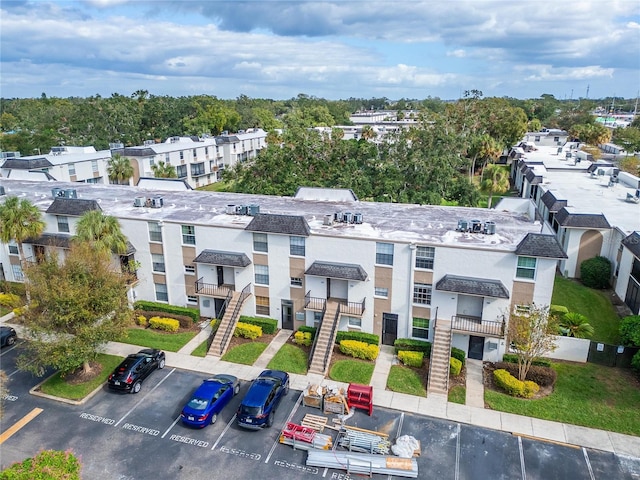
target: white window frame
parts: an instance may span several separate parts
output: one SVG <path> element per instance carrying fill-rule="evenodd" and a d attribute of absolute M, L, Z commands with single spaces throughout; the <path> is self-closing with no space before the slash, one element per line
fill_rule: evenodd
<path fill-rule="evenodd" d="M 65 233 L 69 233 L 70 231 L 69 220 L 67 216 L 61 215 L 57 215 L 56 218 L 57 222 L 58 232 Z"/>
<path fill-rule="evenodd" d="M 21 265 L 17 264 L 11 264 L 13 276 L 15 281 L 24 281 L 24 274 Z"/>
<path fill-rule="evenodd" d="M 253 232 L 253 250 L 256 252 L 268 252 L 268 237 L 266 233 Z"/>
<path fill-rule="evenodd" d="M 529 280 L 535 280 L 536 276 L 537 266 L 537 258 L 528 256 L 518 256 L 516 272 L 516 278 L 520 279 Z M 525 264 L 530 261 L 533 261 L 533 266 Z"/>
<path fill-rule="evenodd" d="M 413 303 L 421 305 L 431 305 L 432 297 L 432 284 L 415 283 L 413 291 Z"/>
<path fill-rule="evenodd" d="M 293 287 L 302 287 L 303 285 L 303 279 L 299 277 L 291 277 L 290 281 L 290 285 Z"/>
<path fill-rule="evenodd" d="M 166 266 L 164 256 L 163 254 L 153 254 L 152 252 L 151 256 L 152 264 L 152 271 L 155 273 L 166 273 Z"/>
<path fill-rule="evenodd" d="M 182 245 L 196 245 L 195 226 L 191 225 L 181 225 L 182 237 Z"/>
<path fill-rule="evenodd" d="M 304 257 L 306 253 L 306 238 L 302 236 L 290 236 L 290 256 L 300 256 Z"/>
<path fill-rule="evenodd" d="M 195 275 L 195 270 L 196 270 L 194 265 L 184 265 L 185 274 L 190 275 Z"/>
<path fill-rule="evenodd" d="M 13 240 L 11 240 L 8 245 L 9 254 L 12 255 L 19 255 L 20 253 L 18 244 Z"/>
<path fill-rule="evenodd" d="M 416 259 L 415 264 L 416 268 L 431 270 L 433 270 L 435 258 L 435 248 L 426 246 L 417 246 L 416 251 Z"/>
<path fill-rule="evenodd" d="M 388 298 L 389 294 L 389 289 L 385 287 L 374 287 L 374 296 L 382 298 Z"/>
<path fill-rule="evenodd" d="M 149 236 L 150 242 L 155 242 L 162 243 L 163 240 L 162 235 L 162 228 L 159 222 L 148 222 L 148 226 Z"/>
<path fill-rule="evenodd" d="M 198 297 L 196 296 L 187 295 L 187 303 L 192 304 L 198 305 Z"/>
<path fill-rule="evenodd" d="M 348 316 L 347 318 L 347 322 L 348 328 L 353 329 L 361 329 L 362 327 L 362 319 L 359 317 L 352 316 Z"/>
<path fill-rule="evenodd" d="M 268 265 L 255 264 L 254 269 L 255 283 L 258 285 L 269 285 L 269 269 Z"/>
<path fill-rule="evenodd" d="M 168 302 L 168 289 L 166 284 L 162 283 L 154 283 L 154 286 L 156 301 L 164 302 Z"/>
<path fill-rule="evenodd" d="M 376 259 L 375 263 L 378 265 L 385 265 L 392 266 L 394 259 L 394 244 L 390 243 L 376 242 Z"/>
<path fill-rule="evenodd" d="M 256 314 L 261 315 L 270 316 L 270 298 L 267 296 L 256 296 Z"/>
<path fill-rule="evenodd" d="M 429 340 L 429 333 L 430 319 L 421 317 L 413 317 L 411 326 L 412 330 L 412 338 L 416 338 L 422 340 Z M 425 326 L 416 326 L 416 320 L 422 321 L 426 320 L 427 324 L 426 328 Z M 421 332 L 425 332 L 425 336 L 416 335 L 416 331 Z"/>

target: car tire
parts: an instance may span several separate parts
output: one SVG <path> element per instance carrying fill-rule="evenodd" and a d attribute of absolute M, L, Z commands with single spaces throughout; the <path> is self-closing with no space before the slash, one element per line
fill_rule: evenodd
<path fill-rule="evenodd" d="M 11 346 L 15 343 L 16 339 L 17 338 L 13 336 L 9 336 L 6 340 L 6 346 Z"/>
<path fill-rule="evenodd" d="M 140 381 L 136 381 L 133 385 L 131 389 L 131 393 L 134 394 L 139 393 L 139 392 L 141 389 L 141 383 Z"/>
<path fill-rule="evenodd" d="M 159 369 L 163 369 L 165 366 L 165 360 L 164 358 L 160 360 L 158 366 Z"/>
<path fill-rule="evenodd" d="M 217 414 L 213 414 L 210 421 L 210 424 L 214 424 L 217 420 Z"/>
<path fill-rule="evenodd" d="M 288 382 L 286 386 L 283 394 L 284 396 L 288 395 L 289 391 L 289 384 Z"/>
<path fill-rule="evenodd" d="M 274 419 L 274 415 L 272 411 L 268 416 L 266 424 L 268 426 L 266 427 L 271 427 L 273 424 Z"/>
<path fill-rule="evenodd" d="M 240 389 L 240 386 L 238 385 L 236 385 L 233 390 L 234 396 L 238 394 Z"/>

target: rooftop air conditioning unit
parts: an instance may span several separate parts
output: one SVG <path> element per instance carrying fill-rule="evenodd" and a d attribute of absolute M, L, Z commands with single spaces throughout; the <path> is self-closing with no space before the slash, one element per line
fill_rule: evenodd
<path fill-rule="evenodd" d="M 147 139 L 149 140 L 145 140 L 143 143 L 144 146 L 147 146 L 155 144 L 155 141 L 151 139 Z"/>
<path fill-rule="evenodd" d="M 236 208 L 236 214 L 239 215 L 247 215 L 248 208 L 247 205 L 237 205 Z"/>
<path fill-rule="evenodd" d="M 55 198 L 59 198 L 64 197 L 64 190 L 60 188 L 52 188 L 51 193 L 52 191 L 52 197 Z"/>
<path fill-rule="evenodd" d="M 324 215 L 323 224 L 327 226 L 331 226 L 333 223 L 333 215 L 329 214 L 328 215 Z"/>
<path fill-rule="evenodd" d="M 226 214 L 233 215 L 237 214 L 236 213 L 236 205 L 232 204 L 226 206 Z"/>
<path fill-rule="evenodd" d="M 154 208 L 161 208 L 163 205 L 163 198 L 161 197 L 153 197 L 151 200 L 151 207 Z"/>
<path fill-rule="evenodd" d="M 482 230 L 482 222 L 478 220 L 471 220 L 471 231 L 474 232 L 481 232 Z"/>
<path fill-rule="evenodd" d="M 260 212 L 260 206 L 256 204 L 249 204 L 247 208 L 247 215 L 252 216 L 258 215 Z"/>
<path fill-rule="evenodd" d="M 348 223 L 352 223 L 352 218 L 353 216 L 351 212 L 345 212 L 343 215 L 343 222 Z"/>
<path fill-rule="evenodd" d="M 134 204 L 133 202 L 134 207 L 144 207 L 145 205 L 145 200 L 147 200 L 143 197 L 135 197 L 134 200 Z"/>
<path fill-rule="evenodd" d="M 496 229 L 496 225 L 495 222 L 491 221 L 487 221 L 484 225 L 484 233 L 488 235 L 492 235 L 495 234 Z"/>
<path fill-rule="evenodd" d="M 64 197 L 67 198 L 73 199 L 77 198 L 77 191 L 74 189 L 68 189 L 64 190 Z"/>
<path fill-rule="evenodd" d="M 456 230 L 462 232 L 467 232 L 469 229 L 469 223 L 467 220 L 459 219 L 458 222 Z"/>
<path fill-rule="evenodd" d="M 353 223 L 358 224 L 362 224 L 363 220 L 363 214 L 361 213 L 355 213 L 353 217 Z"/>

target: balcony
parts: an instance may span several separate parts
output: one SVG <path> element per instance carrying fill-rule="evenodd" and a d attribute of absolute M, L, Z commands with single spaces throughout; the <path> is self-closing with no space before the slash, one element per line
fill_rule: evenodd
<path fill-rule="evenodd" d="M 224 284 L 220 285 L 209 283 L 202 282 L 202 277 L 195 282 L 195 293 L 201 295 L 220 298 L 226 298 L 229 293 L 235 291 L 235 285 L 228 285 Z"/>
<path fill-rule="evenodd" d="M 362 302 L 350 302 L 345 299 L 335 298 L 330 299 L 337 302 L 340 304 L 340 315 L 353 316 L 362 316 L 365 310 L 365 303 L 366 299 L 363 299 Z M 305 297 L 305 304 L 304 308 L 307 309 L 321 312 L 325 310 L 327 299 L 316 297 L 312 297 L 308 291 Z"/>
<path fill-rule="evenodd" d="M 451 330 L 458 332 L 476 334 L 481 336 L 485 336 L 503 338 L 505 333 L 505 320 L 503 319 L 494 321 L 484 320 L 479 317 L 460 315 L 454 315 L 452 318 Z"/>

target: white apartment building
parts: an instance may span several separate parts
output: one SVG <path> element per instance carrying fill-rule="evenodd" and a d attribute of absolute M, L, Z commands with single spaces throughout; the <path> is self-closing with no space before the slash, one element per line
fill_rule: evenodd
<path fill-rule="evenodd" d="M 121 262 L 139 261 L 138 281 L 130 290 L 130 300 L 142 299 L 198 308 L 203 316 L 217 317 L 230 297 L 242 291 L 250 294 L 241 306 L 243 314 L 275 318 L 282 329 L 297 329 L 300 325 L 319 326 L 335 320 L 337 330 L 355 330 L 378 334 L 385 345 L 400 337 L 433 341 L 436 328 L 450 325 L 449 343 L 477 359 L 498 360 L 505 351 L 505 330 L 511 310 L 527 304 L 550 304 L 557 262 L 566 257 L 552 230 L 535 219 L 535 206 L 529 199 L 511 199 L 495 209 L 486 209 L 361 202 L 348 190 L 301 188 L 294 197 L 285 197 L 194 191 L 159 190 L 153 191 L 118 185 L 55 184 L 65 195 L 52 192 L 48 183 L 0 179 L 5 195 L 17 195 L 34 203 L 43 213 L 47 226 L 43 236 L 23 243 L 27 258 L 50 248 L 65 249 L 79 216 L 90 208 L 118 218 L 131 247 Z M 9 281 L 22 279 L 17 244 L 0 247 L 3 276 Z M 335 318 L 327 319 L 330 304 L 339 305 Z"/>

